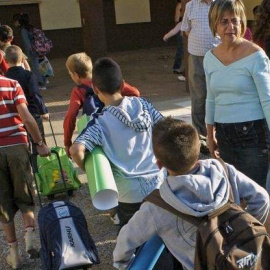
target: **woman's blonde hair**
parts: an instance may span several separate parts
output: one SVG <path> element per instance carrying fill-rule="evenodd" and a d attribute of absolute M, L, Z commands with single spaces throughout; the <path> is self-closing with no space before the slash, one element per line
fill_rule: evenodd
<path fill-rule="evenodd" d="M 91 59 L 86 53 L 82 52 L 83 53 L 78 53 L 70 55 L 67 60 L 66 62 L 66 66 L 68 70 L 73 73 L 77 73 L 80 78 L 92 77 L 92 63 Z"/>
<path fill-rule="evenodd" d="M 209 25 L 212 32 L 213 36 L 217 36 L 217 25 L 219 24 L 225 13 L 235 14 L 236 16 L 240 18 L 241 22 L 241 37 L 243 37 L 246 31 L 247 23 L 244 4 L 241 0 L 217 0 L 212 3 L 212 4 L 209 11 Z"/>

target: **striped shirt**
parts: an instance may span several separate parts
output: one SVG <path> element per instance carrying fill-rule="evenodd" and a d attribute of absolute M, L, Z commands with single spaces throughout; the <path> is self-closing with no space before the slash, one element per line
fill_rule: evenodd
<path fill-rule="evenodd" d="M 19 144 L 23 144 L 27 143 L 27 134 L 21 119 L 17 111 L 16 106 L 23 103 L 27 103 L 22 89 L 18 82 L 4 77 L 0 75 L 0 147 L 4 147 Z"/>
<path fill-rule="evenodd" d="M 152 104 L 141 98 L 131 97 L 124 97 L 120 105 L 116 106 L 108 106 L 103 109 L 102 113 L 95 116 L 93 120 L 89 122 L 87 126 L 75 141 L 75 143 L 83 144 L 87 150 L 92 151 L 95 146 L 101 146 L 112 165 L 113 172 L 119 195 L 119 201 L 126 203 L 134 203 L 141 202 L 153 189 L 158 188 L 164 176 L 164 172 L 160 171 L 156 164 L 152 147 L 152 132 L 153 126 L 163 117 L 152 105 Z"/>
<path fill-rule="evenodd" d="M 215 47 L 220 44 L 220 39 L 213 36 L 209 26 L 208 15 L 211 4 L 211 1 L 209 4 L 202 0 L 192 0 L 187 3 L 181 27 L 181 31 L 189 32 L 188 39 L 188 52 L 195 56 L 204 56 L 207 51 Z"/>

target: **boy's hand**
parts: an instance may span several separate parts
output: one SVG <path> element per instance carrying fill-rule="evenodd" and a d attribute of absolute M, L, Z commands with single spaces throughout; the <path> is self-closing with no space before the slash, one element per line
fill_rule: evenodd
<path fill-rule="evenodd" d="M 70 152 L 69 151 L 70 147 L 69 146 L 65 146 L 65 150 L 68 157 L 71 158 Z"/>
<path fill-rule="evenodd" d="M 47 120 L 48 121 L 50 117 L 49 113 L 48 113 L 41 115 L 41 116 L 43 120 Z"/>
<path fill-rule="evenodd" d="M 44 144 L 40 145 L 36 145 L 36 147 L 38 154 L 42 157 L 46 157 L 51 155 L 51 152 L 49 148 Z"/>
<path fill-rule="evenodd" d="M 167 35 L 164 35 L 163 39 L 166 43 L 168 40 Z"/>

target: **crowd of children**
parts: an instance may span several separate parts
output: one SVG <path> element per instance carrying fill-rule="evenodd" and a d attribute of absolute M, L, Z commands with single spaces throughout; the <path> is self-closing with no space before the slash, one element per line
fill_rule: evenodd
<path fill-rule="evenodd" d="M 202 217 L 221 207 L 228 202 L 230 189 L 237 204 L 243 199 L 246 204 L 246 210 L 263 224 L 266 220 L 269 212 L 269 196 L 265 189 L 229 164 L 225 164 L 229 173 L 228 179 L 222 165 L 215 159 L 199 160 L 200 142 L 198 133 L 192 125 L 170 117 L 166 118 L 149 102 L 140 96 L 139 90 L 124 81 L 120 66 L 113 60 L 106 57 L 98 59 L 93 65 L 90 57 L 85 53 L 77 53 L 68 57 L 66 64 L 67 71 L 76 85 L 71 92 L 69 106 L 63 123 L 64 135 L 64 146 L 67 154 L 81 169 L 85 170 L 84 160 L 86 152 L 91 152 L 97 146 L 101 146 L 112 166 L 115 180 L 119 195 L 117 213 L 120 221 L 119 232 L 115 249 L 113 254 L 114 266 L 119 269 L 125 269 L 130 262 L 139 247 L 155 234 L 161 237 L 169 251 L 186 270 L 194 269 L 195 237 L 196 228 L 169 212 L 149 202 L 143 203 L 144 198 L 154 190 L 159 189 L 162 198 L 180 212 L 196 217 Z M 27 134 L 29 132 L 35 155 L 47 156 L 51 154 L 46 144 L 43 123 L 43 119 L 49 120 L 48 110 L 39 91 L 41 83 L 37 81 L 37 76 L 30 70 L 26 57 L 18 46 L 12 45 L 13 33 L 10 27 L 3 25 L 0 29 L 0 66 L 2 74 L 0 80 L 0 218 L 10 248 L 7 257 L 8 264 L 14 269 L 21 267 L 22 263 L 15 231 L 14 217 L 17 211 L 21 210 L 25 228 L 26 250 L 32 259 L 38 257 L 37 249 L 34 245 L 34 221 L 32 189 L 31 184 L 32 179 L 27 144 Z M 86 127 L 77 138 L 73 140 L 76 121 L 80 109 L 91 117 Z M 176 26 L 174 33 L 180 32 L 180 26 Z M 163 40 L 167 40 L 171 34 L 166 34 Z"/>

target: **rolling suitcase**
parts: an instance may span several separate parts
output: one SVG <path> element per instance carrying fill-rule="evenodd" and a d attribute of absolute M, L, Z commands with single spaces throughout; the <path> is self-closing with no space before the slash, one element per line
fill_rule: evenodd
<path fill-rule="evenodd" d="M 55 201 L 50 203 L 46 206 L 42 207 L 41 197 L 38 189 L 38 196 L 41 207 L 38 216 L 38 221 L 41 246 L 40 255 L 42 263 L 42 270 L 86 269 L 90 268 L 94 264 L 99 264 L 100 262 L 97 250 L 95 244 L 88 231 L 87 224 L 85 217 L 81 210 L 72 203 L 68 201 Z M 52 154 L 56 156 L 59 166 L 65 191 L 68 199 L 66 184 L 64 180 L 65 176 L 64 175 L 60 157 L 57 151 L 51 150 Z"/>
<path fill-rule="evenodd" d="M 50 119 L 49 121 L 50 125 L 55 144 L 56 146 L 51 148 L 51 150 L 56 151 L 61 160 L 63 171 L 64 178 L 62 179 L 62 174 L 61 174 L 56 155 L 52 155 L 48 157 L 42 157 L 38 156 L 37 159 L 36 177 L 38 188 L 42 196 L 46 196 L 50 199 L 54 199 L 54 194 L 62 193 L 65 192 L 65 188 L 63 184 L 63 179 L 65 180 L 66 188 L 68 190 L 68 194 L 72 195 L 74 190 L 78 189 L 82 185 L 78 177 L 77 170 L 75 169 L 71 160 L 67 155 L 64 148 L 57 146 L 57 144 L 52 125 Z"/>

